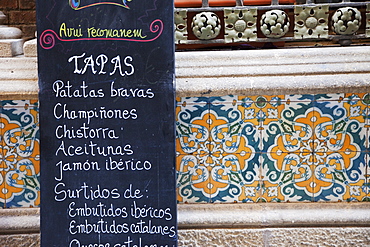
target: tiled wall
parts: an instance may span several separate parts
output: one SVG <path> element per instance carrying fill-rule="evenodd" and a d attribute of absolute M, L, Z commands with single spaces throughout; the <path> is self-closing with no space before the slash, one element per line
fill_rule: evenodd
<path fill-rule="evenodd" d="M 222 97 L 200 98 L 178 98 L 176 111 L 177 119 L 177 171 L 178 201 L 182 203 L 189 202 L 261 202 L 360 201 L 368 201 L 370 188 L 369 183 L 369 140 L 370 94 L 359 94 L 285 95 L 248 97 L 235 95 Z"/>
<path fill-rule="evenodd" d="M 0 101 L 0 122 L 1 126 L 0 131 L 1 144 L 0 183 L 0 207 L 32 207 L 39 206 L 40 202 L 39 198 L 40 188 L 40 166 L 39 162 L 40 158 L 39 144 L 38 101 L 22 100 L 12 101 Z"/>
<path fill-rule="evenodd" d="M 370 100 L 370 93 L 357 94 L 287 95 L 265 96 L 239 96 L 235 95 L 220 97 L 178 98 L 176 110 L 177 182 L 179 203 L 192 202 L 255 202 L 364 201 L 369 200 L 370 184 Z M 34 207 L 40 204 L 39 197 L 40 185 L 38 106 L 38 101 L 0 101 L 1 126 L 0 207 Z"/>

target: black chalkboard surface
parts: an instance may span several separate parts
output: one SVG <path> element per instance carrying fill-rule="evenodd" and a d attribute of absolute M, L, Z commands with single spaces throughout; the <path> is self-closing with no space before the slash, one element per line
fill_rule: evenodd
<path fill-rule="evenodd" d="M 176 205 L 174 158 L 174 53 L 173 30 L 173 0 L 49 0 L 37 0 L 38 53 L 41 144 L 41 245 L 45 247 L 56 246 L 81 247 L 136 247 L 177 246 Z"/>

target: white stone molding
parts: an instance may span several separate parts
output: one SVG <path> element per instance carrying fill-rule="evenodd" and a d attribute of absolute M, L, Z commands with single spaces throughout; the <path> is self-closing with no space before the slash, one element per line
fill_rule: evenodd
<path fill-rule="evenodd" d="M 292 49 L 220 51 L 176 52 L 176 90 L 177 96 L 218 96 L 234 94 L 239 95 L 263 95 L 286 94 L 303 94 L 361 92 L 370 92 L 370 46 L 353 47 L 309 48 Z"/>
<path fill-rule="evenodd" d="M 370 92 L 370 46 L 354 46 L 350 47 L 311 48 L 263 50 L 211 51 L 176 52 L 176 93 L 178 97 L 189 96 L 220 96 L 233 94 L 244 95 L 301 94 Z M 37 74 L 37 57 L 0 58 L 0 99 L 16 99 L 20 97 L 25 97 L 37 98 L 38 91 Z M 31 46 L 36 46 L 36 42 L 32 42 Z M 28 49 L 37 50 L 29 46 Z"/>

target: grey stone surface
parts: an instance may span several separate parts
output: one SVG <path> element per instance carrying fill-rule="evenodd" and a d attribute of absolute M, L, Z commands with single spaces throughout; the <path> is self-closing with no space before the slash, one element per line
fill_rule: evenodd
<path fill-rule="evenodd" d="M 235 247 L 258 246 L 272 247 L 293 246 L 318 246 L 322 247 L 327 246 L 335 247 L 346 246 L 370 246 L 370 228 L 364 228 L 352 227 L 350 228 L 283 228 L 261 229 L 199 229 L 183 230 L 179 231 L 179 246 L 194 247 L 208 247 L 212 246 L 217 247 Z"/>
<path fill-rule="evenodd" d="M 26 41 L 23 46 L 24 56 L 27 57 L 37 57 L 37 39 L 31 39 L 33 40 Z"/>
<path fill-rule="evenodd" d="M 39 247 L 40 245 L 40 234 L 16 234 L 14 235 L 0 235 L 0 246 L 5 247 Z"/>
<path fill-rule="evenodd" d="M 264 240 L 263 231 L 260 229 L 192 229 L 190 230 L 180 230 L 178 234 L 178 246 L 181 247 L 233 247 L 260 246 L 264 246 Z"/>
<path fill-rule="evenodd" d="M 38 208 L 17 208 L 13 209 L 0 209 L 0 234 L 13 234 L 36 233 L 40 231 L 40 217 Z"/>
<path fill-rule="evenodd" d="M 293 229 L 289 228 L 253 229 L 197 229 L 179 230 L 178 237 L 178 247 L 237 247 L 260 246 L 271 247 L 294 246 L 318 246 L 322 247 L 327 246 L 335 247 L 348 246 L 370 246 L 370 228 L 349 227 L 351 228 L 297 228 Z M 15 234 L 13 235 L 0 235 L 0 246 L 7 247 L 40 247 L 40 234 Z"/>
<path fill-rule="evenodd" d="M 23 54 L 23 46 L 24 40 L 22 39 L 0 39 L 0 57 L 12 57 L 14 56 Z"/>
<path fill-rule="evenodd" d="M 5 99 L 37 99 L 38 95 L 38 87 L 37 64 L 37 58 L 20 57 L 15 57 L 13 58 L 0 58 L 0 99 L 4 100 Z"/>
<path fill-rule="evenodd" d="M 176 53 L 176 70 L 177 96 L 216 96 L 233 94 L 242 95 L 253 95 L 296 94 L 309 93 L 314 94 L 321 93 L 356 92 L 370 91 L 370 46 L 360 47 L 311 48 L 289 49 L 261 50 L 227 51 L 210 51 L 180 52 Z"/>
<path fill-rule="evenodd" d="M 4 26 L 6 25 L 0 25 L 0 39 L 20 39 L 22 36 L 22 32 L 19 28 Z"/>
<path fill-rule="evenodd" d="M 13 27 L 9 27 L 5 25 L 1 25 L 5 22 L 6 17 L 3 12 L 0 11 L 0 57 L 10 57 L 18 55 L 23 54 L 23 42 L 25 42 L 21 39 L 22 35 L 22 31 L 18 28 Z"/>
<path fill-rule="evenodd" d="M 13 27 L 9 27 L 5 25 L 3 25 L 6 19 L 6 17 L 2 11 L 0 11 L 0 39 L 20 39 L 22 36 L 22 32 L 19 28 Z"/>
<path fill-rule="evenodd" d="M 301 228 L 287 229 L 283 228 L 279 229 L 269 229 L 264 231 L 264 239 L 265 241 L 264 246 L 274 247 L 287 246 L 332 246 L 339 247 L 343 246 L 363 247 L 370 246 L 370 228 L 350 227 L 352 228 Z"/>
<path fill-rule="evenodd" d="M 4 24 L 6 19 L 6 17 L 2 11 L 0 11 L 0 25 Z"/>
<path fill-rule="evenodd" d="M 359 203 L 351 202 L 353 203 L 260 203 L 246 204 L 242 203 L 230 204 L 178 204 L 178 223 L 179 229 L 229 228 L 270 228 L 283 227 L 288 228 L 311 227 L 335 227 L 340 228 L 357 226 L 358 227 L 370 228 L 370 203 L 363 202 Z M 39 232 L 39 208 L 18 208 L 16 209 L 4 209 L 0 210 L 0 233 L 8 232 L 13 233 Z"/>
<path fill-rule="evenodd" d="M 245 95 L 303 94 L 363 92 L 370 92 L 370 45 L 360 47 L 311 48 L 299 49 L 253 50 L 241 51 L 218 51 L 176 52 L 176 90 L 177 96 L 220 96 L 232 94 Z M 37 58 L 33 57 L 36 52 L 36 40 L 32 40 L 27 45 L 26 57 L 17 57 L 10 61 L 0 59 L 0 96 L 8 95 L 13 93 L 17 96 L 21 94 L 37 96 L 38 91 L 37 78 Z M 11 79 L 8 71 L 17 71 Z M 15 85 L 8 88 L 10 78 Z M 28 67 L 30 63 L 34 64 L 32 70 Z M 7 63 L 7 69 L 3 68 L 3 63 Z"/>
<path fill-rule="evenodd" d="M 209 228 L 250 228 L 273 227 L 342 227 L 357 226 L 370 227 L 370 203 L 253 203 L 249 204 L 238 203 L 234 204 L 178 204 L 178 221 L 179 227 L 184 229 Z"/>

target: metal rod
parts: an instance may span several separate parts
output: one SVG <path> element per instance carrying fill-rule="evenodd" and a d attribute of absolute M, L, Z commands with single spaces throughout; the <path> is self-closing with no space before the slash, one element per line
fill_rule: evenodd
<path fill-rule="evenodd" d="M 236 0 L 236 6 L 243 6 L 243 0 Z"/>
<path fill-rule="evenodd" d="M 322 41 L 329 40 L 327 41 L 336 40 L 346 40 L 361 39 L 365 39 L 367 35 L 363 34 L 359 34 L 361 35 L 348 35 L 344 36 L 340 35 L 329 35 L 328 38 L 318 38 L 308 39 L 310 38 L 302 39 L 296 39 L 293 37 L 285 37 L 273 39 L 274 38 L 258 38 L 256 39 L 258 40 L 246 42 L 248 41 L 242 42 L 226 43 L 224 39 L 202 40 L 188 40 L 187 39 L 186 44 L 231 44 L 235 45 L 236 44 L 240 44 L 260 42 L 278 42 L 282 41 L 289 42 L 300 42 L 298 41 L 309 42 Z"/>
<path fill-rule="evenodd" d="M 209 3 L 208 0 L 202 0 L 202 8 L 206 8 L 209 7 Z"/>
<path fill-rule="evenodd" d="M 280 5 L 276 6 L 272 5 L 266 6 L 238 6 L 234 8 L 237 9 L 248 9 L 252 7 L 254 8 L 258 7 L 258 10 L 269 10 L 278 8 L 279 9 L 293 9 L 297 6 L 307 6 L 307 4 L 304 4 L 300 5 Z M 369 3 L 367 2 L 340 2 L 342 3 L 337 3 L 327 4 L 330 8 L 351 7 L 356 7 L 365 6 Z M 213 11 L 223 11 L 225 7 L 204 7 L 200 8 L 176 8 L 175 11 L 186 10 L 189 12 Z M 314 6 L 311 3 L 310 6 Z"/>

